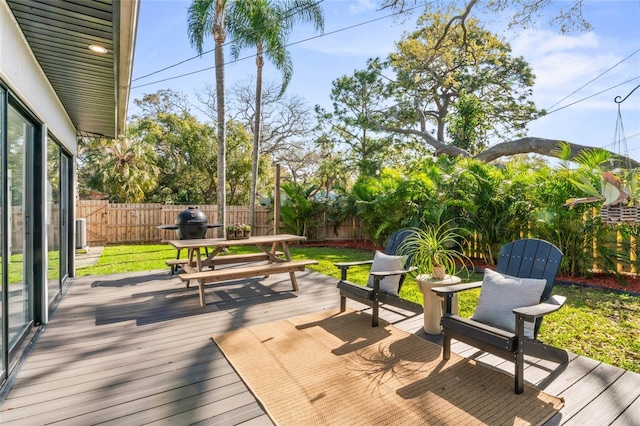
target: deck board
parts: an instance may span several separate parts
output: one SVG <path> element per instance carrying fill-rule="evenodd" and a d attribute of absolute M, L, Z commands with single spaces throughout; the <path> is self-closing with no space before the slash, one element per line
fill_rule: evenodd
<path fill-rule="evenodd" d="M 609 424 L 616 420 L 620 413 L 626 409 L 631 403 L 637 399 L 640 394 L 640 376 L 626 372 L 616 380 L 602 392 L 586 407 L 565 423 L 572 426 L 580 426 L 585 425 L 594 419 L 598 419 L 601 424 Z"/>
<path fill-rule="evenodd" d="M 634 426 L 638 425 L 640 417 L 640 398 L 636 398 L 636 400 L 611 424 L 614 426 Z"/>
<path fill-rule="evenodd" d="M 4 425 L 45 424 L 55 423 L 73 425 L 102 424 L 178 424 L 263 426 L 273 424 L 212 340 L 212 334 L 313 312 L 339 307 L 339 297 L 335 279 L 310 271 L 297 273 L 300 291 L 292 292 L 288 276 L 274 276 L 207 285 L 206 292 L 207 307 L 200 307 L 197 287 L 185 288 L 178 277 L 169 275 L 164 270 L 143 273 L 77 278 L 40 336 L 33 350 L 17 375 L 4 401 L 0 402 L 0 423 Z M 527 359 L 525 379 L 528 383 L 565 399 L 565 408 L 546 425 L 587 424 L 595 418 L 601 424 L 631 425 L 640 423 L 640 376 L 590 359 L 571 354 L 569 363 L 562 367 L 541 360 Z M 439 344 L 442 338 L 423 333 L 423 315 L 381 309 L 381 318 L 406 331 Z M 455 340 L 451 350 L 489 367 L 513 374 L 513 365 Z M 348 306 L 368 313 L 371 309 L 349 299 Z"/>
<path fill-rule="evenodd" d="M 590 408 L 589 405 L 593 404 L 597 397 L 615 382 L 625 371 L 609 365 L 601 363 L 599 365 L 578 381 L 557 396 L 565 398 L 565 405 L 562 410 L 563 418 L 563 424 L 567 422 L 581 411 Z M 598 408 L 603 410 L 609 408 L 595 404 Z"/>

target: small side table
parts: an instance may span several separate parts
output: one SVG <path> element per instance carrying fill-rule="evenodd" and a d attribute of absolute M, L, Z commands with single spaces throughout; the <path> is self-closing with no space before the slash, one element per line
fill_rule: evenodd
<path fill-rule="evenodd" d="M 458 276 L 446 275 L 444 279 L 438 279 L 428 275 L 418 275 L 416 280 L 420 289 L 423 294 L 424 320 L 424 329 L 427 334 L 440 334 L 442 330 L 440 324 L 441 318 L 443 314 L 443 299 L 430 290 L 433 288 L 438 287 L 458 284 L 462 281 Z M 453 296 L 452 307 L 453 314 L 458 314 L 458 303 L 457 294 Z"/>

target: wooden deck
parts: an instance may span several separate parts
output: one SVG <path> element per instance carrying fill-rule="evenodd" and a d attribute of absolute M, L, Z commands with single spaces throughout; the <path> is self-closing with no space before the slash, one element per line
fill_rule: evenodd
<path fill-rule="evenodd" d="M 147 424 L 175 424 L 272 425 L 270 420 L 211 339 L 212 332 L 220 332 L 326 309 L 338 308 L 339 300 L 335 279 L 310 271 L 298 273 L 300 291 L 292 292 L 288 276 L 273 276 L 268 279 L 252 279 L 206 287 L 207 306 L 201 309 L 196 288 L 185 289 L 178 278 L 165 270 L 143 273 L 77 278 L 16 377 L 6 398 L 0 405 L 0 425 L 36 425 L 52 423 L 74 425 L 107 424 L 122 425 Z M 525 371 L 525 381 L 565 400 L 565 407 L 546 425 L 640 425 L 640 375 L 572 354 L 570 363 L 562 368 L 531 360 Z M 422 330 L 422 315 L 409 318 L 382 309 L 381 318 L 394 323 L 398 327 L 431 340 Z M 452 349 L 463 355 L 512 373 L 512 365 L 457 342 Z M 361 309 L 365 306 L 349 301 L 351 307 Z"/>

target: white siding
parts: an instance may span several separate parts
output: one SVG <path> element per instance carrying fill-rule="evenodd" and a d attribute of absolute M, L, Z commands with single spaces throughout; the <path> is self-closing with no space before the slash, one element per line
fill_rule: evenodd
<path fill-rule="evenodd" d="M 0 0 L 0 78 L 41 121 L 47 124 L 48 129 L 65 148 L 75 155 L 77 150 L 76 130 L 69 117 L 31 51 L 5 0 Z"/>

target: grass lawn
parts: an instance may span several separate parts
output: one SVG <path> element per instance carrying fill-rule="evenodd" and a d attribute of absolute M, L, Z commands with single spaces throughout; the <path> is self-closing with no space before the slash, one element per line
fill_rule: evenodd
<path fill-rule="evenodd" d="M 541 340 L 551 345 L 563 348 L 575 353 L 632 371 L 640 373 L 640 297 L 590 289 L 582 287 L 556 285 L 553 292 L 567 297 L 567 302 L 561 310 L 545 317 L 539 336 Z M 106 246 L 97 265 L 76 270 L 78 276 L 107 274 L 151 270 L 168 269 L 164 261 L 176 257 L 176 251 L 169 245 Z M 332 264 L 336 262 L 372 259 L 372 252 L 343 248 L 307 247 L 294 246 L 291 251 L 294 258 L 319 260 L 319 264 L 308 268 L 321 273 L 339 278 L 339 270 Z M 479 293 L 478 289 L 460 294 L 459 300 L 460 315 L 468 317 L 472 315 Z M 399 295 L 422 305 L 422 295 L 414 279 L 408 277 Z M 350 268 L 349 279 L 357 283 L 365 283 L 368 276 L 368 267 Z M 234 254 L 250 252 L 251 248 L 233 249 Z M 482 276 L 477 274 L 469 279 L 481 280 Z"/>

